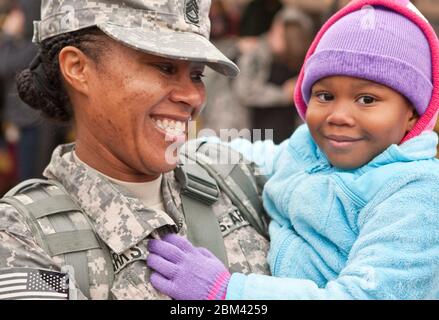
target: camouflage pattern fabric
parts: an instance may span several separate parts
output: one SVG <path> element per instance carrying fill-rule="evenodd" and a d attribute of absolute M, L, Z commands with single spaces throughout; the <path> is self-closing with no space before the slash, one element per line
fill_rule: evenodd
<path fill-rule="evenodd" d="M 149 282 L 150 272 L 145 261 L 148 254 L 147 247 L 148 240 L 163 233 L 176 232 L 184 237 L 187 231 L 181 207 L 180 187 L 172 171 L 163 175 L 162 192 L 166 213 L 146 208 L 141 201 L 126 193 L 121 192 L 118 187 L 97 173 L 76 162 L 73 156 L 73 144 L 60 146 L 54 151 L 51 162 L 43 174 L 47 177 L 60 182 L 72 198 L 89 217 L 97 234 L 110 249 L 115 273 L 114 283 L 108 283 L 107 265 L 99 250 L 88 250 L 88 268 L 91 282 L 90 293 L 91 299 L 108 299 L 109 288 L 113 299 L 169 299 L 153 288 Z M 219 222 L 226 248 L 231 272 L 270 274 L 266 258 L 269 243 L 251 227 L 227 196 L 222 193 L 213 208 Z M 16 209 L 8 205 L 0 204 L 0 268 L 21 267 L 43 268 L 59 271 L 64 264 L 63 258 L 59 256 L 52 258 L 38 246 L 30 227 Z M 54 232 L 51 226 L 42 219 L 40 226 L 46 233 Z M 79 211 L 73 218 L 78 223 L 88 223 Z M 84 295 L 80 293 L 79 298 L 85 299 Z"/>
<path fill-rule="evenodd" d="M 205 63 L 213 69 L 227 76 L 236 76 L 239 72 L 237 66 L 220 52 L 209 40 L 210 30 L 209 12 L 211 0 L 132 0 L 123 1 L 115 0 L 103 0 L 99 1 L 83 0 L 43 0 L 41 10 L 41 21 L 35 22 L 34 42 L 39 43 L 44 40 L 57 35 L 75 31 L 89 27 L 96 26 L 112 38 L 132 48 L 152 54 L 174 59 L 187 60 Z"/>

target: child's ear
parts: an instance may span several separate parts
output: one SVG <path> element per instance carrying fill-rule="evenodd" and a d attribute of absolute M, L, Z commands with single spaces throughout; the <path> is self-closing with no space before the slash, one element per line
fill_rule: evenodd
<path fill-rule="evenodd" d="M 411 109 L 410 107 L 409 118 L 407 123 L 407 127 L 406 132 L 407 133 L 412 130 L 415 125 L 419 119 L 420 118 L 418 114 L 414 108 L 412 107 Z"/>

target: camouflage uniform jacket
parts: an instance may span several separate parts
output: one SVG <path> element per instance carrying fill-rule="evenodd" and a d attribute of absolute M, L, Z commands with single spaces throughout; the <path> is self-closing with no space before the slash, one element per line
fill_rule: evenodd
<path fill-rule="evenodd" d="M 90 299 L 169 299 L 153 288 L 149 281 L 151 271 L 147 268 L 145 260 L 148 254 L 147 247 L 148 240 L 157 233 L 176 232 L 181 235 L 186 235 L 186 227 L 181 207 L 180 187 L 174 176 L 174 172 L 165 173 L 161 188 L 167 214 L 146 208 L 141 201 L 131 196 L 128 192 L 115 185 L 99 174 L 74 161 L 73 152 L 74 144 L 60 146 L 54 151 L 51 162 L 44 172 L 46 177 L 60 182 L 72 198 L 89 217 L 95 231 L 110 249 L 115 275 L 113 283 L 109 283 L 104 259 L 99 255 L 94 256 L 94 250 L 89 250 L 87 256 L 90 279 Z M 228 256 L 230 272 L 269 274 L 269 269 L 265 259 L 269 243 L 251 227 L 228 198 L 222 192 L 219 199 L 214 205 L 214 211 L 218 218 Z M 51 257 L 38 246 L 29 226 L 15 208 L 5 204 L 0 204 L 0 268 L 23 267 L 45 268 L 59 271 L 64 262 L 62 256 Z M 46 233 L 53 227 L 43 219 L 39 223 Z M 82 214 L 78 213 L 70 219 L 76 219 L 80 222 L 86 223 Z M 86 298 L 80 292 L 77 297 Z"/>

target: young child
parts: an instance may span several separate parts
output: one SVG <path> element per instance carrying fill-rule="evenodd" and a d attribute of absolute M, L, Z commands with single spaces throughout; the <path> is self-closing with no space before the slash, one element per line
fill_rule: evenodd
<path fill-rule="evenodd" d="M 402 0 L 362 0 L 352 2 L 328 21 L 317 36 L 308 53 L 295 93 L 295 101 L 299 112 L 306 121 L 287 141 L 278 146 L 268 142 L 249 143 L 242 140 L 232 142 L 232 146 L 263 167 L 268 154 L 274 152 L 274 168 L 263 194 L 264 205 L 272 220 L 270 226 L 271 247 L 268 258 L 273 276 L 230 274 L 220 261 L 205 249 L 193 247 L 187 240 L 174 235 L 168 235 L 162 240 L 150 240 L 148 266 L 156 270 L 150 281 L 159 290 L 177 299 L 439 299 L 439 161 L 434 158 L 439 137 L 432 131 L 439 107 L 439 42 L 432 28 L 410 2 Z"/>

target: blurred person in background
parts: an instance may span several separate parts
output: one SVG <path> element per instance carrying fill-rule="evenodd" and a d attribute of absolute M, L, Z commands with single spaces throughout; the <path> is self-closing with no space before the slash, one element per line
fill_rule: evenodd
<path fill-rule="evenodd" d="M 3 127 L 3 112 L 5 104 L 5 79 L 0 78 L 0 196 L 4 194 L 6 191 L 12 187 L 16 180 L 16 164 L 15 157 L 14 146 L 6 141 L 4 136 Z M 2 30 L 4 24 L 13 6 L 13 1 L 7 0 L 0 0 L 0 30 Z"/>
<path fill-rule="evenodd" d="M 251 0 L 242 10 L 241 18 L 239 22 L 239 34 L 240 38 L 238 44 L 239 49 L 242 54 L 254 51 L 258 45 L 258 38 L 269 31 L 276 16 L 283 6 L 280 0 Z"/>
<path fill-rule="evenodd" d="M 274 17 L 277 13 L 282 7 L 282 3 L 278 0 L 253 0 L 248 4 L 243 13 L 240 23 L 239 33 L 241 37 L 250 36 L 258 36 L 268 31 L 272 23 Z"/>
<path fill-rule="evenodd" d="M 310 16 L 313 20 L 317 29 L 319 29 L 324 23 L 328 19 L 336 12 L 340 9 L 348 4 L 351 0 L 311 0 L 313 1 L 305 0 L 282 0 L 282 3 L 286 6 L 290 6 L 295 7 L 301 10 Z"/>
<path fill-rule="evenodd" d="M 436 34 L 438 34 L 439 32 L 439 0 L 416 0 L 412 1 L 417 8 L 422 12 L 424 13 L 426 17 L 430 22 L 435 30 Z"/>
<path fill-rule="evenodd" d="M 290 7 L 285 7 L 277 15 L 268 33 L 258 37 L 258 44 L 255 50 L 249 50 L 242 54 L 238 61 L 238 65 L 241 71 L 240 75 L 234 82 L 233 87 L 240 104 L 247 108 L 250 119 L 250 127 L 254 129 L 273 129 L 273 139 L 275 143 L 279 143 L 289 137 L 295 128 L 300 124 L 300 120 L 294 108 L 292 95 L 299 72 L 307 50 L 311 42 L 314 31 L 314 25 L 311 19 L 300 10 Z"/>
<path fill-rule="evenodd" d="M 206 69 L 205 74 L 205 83 L 207 91 L 207 108 L 204 108 L 200 118 L 201 127 L 213 130 L 219 135 L 222 129 L 235 129 L 240 130 L 249 128 L 251 123 L 248 110 L 240 104 L 233 90 L 233 85 L 234 79 L 228 78 L 210 69 Z M 245 8 L 244 3 L 232 2 L 225 0 L 217 0 L 212 2 L 210 14 L 211 24 L 211 41 L 231 60 L 235 62 L 238 60 L 242 53 L 255 48 L 257 44 L 257 37 L 238 37 L 238 30 L 239 18 Z"/>
<path fill-rule="evenodd" d="M 211 21 L 211 30 L 210 34 L 211 40 L 216 40 L 232 35 L 234 31 L 234 17 L 229 14 L 225 7 L 224 2 L 220 0 L 217 0 L 212 2 L 211 8 L 210 12 L 209 17 Z"/>
<path fill-rule="evenodd" d="M 17 179 L 21 181 L 33 177 L 40 176 L 44 168 L 49 162 L 51 153 L 63 135 L 61 131 L 53 124 L 40 119 L 37 112 L 26 105 L 18 96 L 15 84 L 15 77 L 17 73 L 27 67 L 37 52 L 37 47 L 32 43 L 33 29 L 33 21 L 39 19 L 39 13 L 41 2 L 37 0 L 19 0 L 14 2 L 13 6 L 5 18 L 1 29 L 0 40 L 0 78 L 4 85 L 5 95 L 3 113 L 4 128 L 6 140 L 10 143 L 16 145 L 18 173 Z"/>
<path fill-rule="evenodd" d="M 4 21 L 6 18 L 7 14 L 10 10 L 10 9 L 12 2 L 11 0 L 0 0 L 0 27 L 3 25 Z"/>

